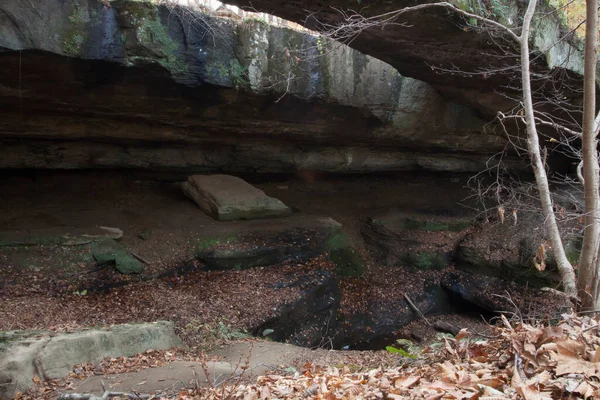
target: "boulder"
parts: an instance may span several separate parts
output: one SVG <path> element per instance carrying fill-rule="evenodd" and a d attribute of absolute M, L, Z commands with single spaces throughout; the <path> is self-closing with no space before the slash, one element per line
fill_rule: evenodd
<path fill-rule="evenodd" d="M 162 350 L 185 346 L 175 333 L 173 323 L 164 321 L 151 323 L 116 325 L 106 329 L 98 329 L 69 333 L 65 333 L 53 336 L 48 332 L 0 332 L 0 399 L 8 399 L 18 392 L 23 392 L 33 385 L 34 375 L 44 379 L 61 379 L 72 371 L 73 365 L 88 362 L 98 362 L 107 357 L 128 357 L 151 349 Z"/>
<path fill-rule="evenodd" d="M 519 314 L 524 317 L 533 310 L 536 314 L 531 317 L 538 319 L 554 318 L 563 313 L 569 313 L 572 309 L 572 305 L 569 299 L 561 292 L 551 289 L 537 289 L 504 280 L 499 278 L 459 271 L 448 272 L 443 276 L 440 283 L 443 289 L 462 300 L 475 306 L 481 311 L 496 313 L 498 312 Z"/>
<path fill-rule="evenodd" d="M 387 213 L 370 218 L 363 228 L 362 232 L 372 256 L 380 262 L 391 267 L 403 266 L 413 271 L 422 270 L 439 270 L 451 264 L 453 258 L 456 245 L 466 233 L 471 224 L 468 218 L 453 218 L 435 215 L 411 214 L 396 211 L 392 211 Z"/>
<path fill-rule="evenodd" d="M 228 175 L 193 175 L 183 185 L 183 190 L 186 195 L 194 200 L 207 214 L 220 221 L 225 221 L 287 216 L 291 214 L 291 209 L 277 199 L 267 196 L 262 190 L 258 189 L 239 178 Z"/>
<path fill-rule="evenodd" d="M 520 212 L 517 225 L 513 219 L 509 218 L 502 224 L 498 221 L 491 221 L 479 225 L 458 244 L 456 255 L 456 264 L 459 269 L 498 277 L 534 287 L 555 287 L 560 281 L 549 240 L 544 228 L 544 219 L 541 214 Z M 576 221 L 559 221 L 559 225 L 568 260 L 575 264 L 578 260 L 581 238 L 575 225 Z M 540 268 L 543 262 L 545 268 Z M 536 264 L 542 271 L 537 269 Z"/>
<path fill-rule="evenodd" d="M 92 248 L 93 256 L 98 264 L 114 264 L 116 269 L 123 274 L 138 274 L 142 272 L 144 268 L 141 262 L 136 259 L 130 252 L 117 242 L 113 240 L 106 240 L 101 242 L 93 243 Z"/>

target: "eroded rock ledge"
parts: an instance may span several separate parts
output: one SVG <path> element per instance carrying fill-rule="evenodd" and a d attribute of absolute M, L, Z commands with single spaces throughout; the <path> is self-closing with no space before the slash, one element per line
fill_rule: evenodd
<path fill-rule="evenodd" d="M 514 103 L 501 94 L 507 92 L 517 97 L 519 93 L 506 89 L 511 86 L 519 87 L 520 74 L 506 67 L 518 67 L 519 52 L 514 43 L 501 32 L 495 32 L 491 35 L 474 21 L 465 19 L 448 8 L 424 8 L 402 14 L 399 18 L 383 27 L 376 24 L 364 30 L 350 41 L 351 47 L 390 64 L 404 75 L 427 82 L 445 96 L 465 104 L 469 104 L 487 115 L 494 115 L 499 110 L 512 107 Z M 581 86 L 581 76 L 583 72 L 583 49 L 580 42 L 563 23 L 561 14 L 556 12 L 550 1 L 543 0 L 538 3 L 533 21 L 530 44 L 532 53 L 543 57 L 533 57 L 531 67 L 540 76 L 549 75 L 553 85 L 546 85 L 542 82 L 533 83 L 543 96 L 557 89 L 570 98 L 582 98 L 572 88 Z M 366 17 L 374 17 L 404 8 L 431 3 L 427 1 L 339 0 L 327 1 L 281 0 L 224 0 L 225 3 L 273 14 L 285 19 L 300 23 L 311 29 L 321 30 L 344 22 L 342 10 L 346 15 L 359 14 Z M 518 33 L 527 3 L 515 0 L 482 1 L 474 0 L 448 0 L 456 8 L 497 21 Z"/>
<path fill-rule="evenodd" d="M 0 106 L 4 112 L 0 127 L 0 168 L 142 168 L 193 171 L 289 172 L 306 168 L 338 172 L 404 171 L 408 170 L 479 171 L 490 156 L 505 148 L 505 138 L 483 128 L 488 121 L 472 108 L 447 101 L 429 84 L 402 76 L 389 65 L 344 46 L 305 33 L 267 25 L 261 21 L 220 19 L 201 14 L 202 22 L 191 22 L 190 10 L 168 8 L 136 1 L 112 1 L 109 9 L 95 0 L 27 3 L 11 0 L 0 4 L 0 57 L 3 67 L 0 76 Z"/>

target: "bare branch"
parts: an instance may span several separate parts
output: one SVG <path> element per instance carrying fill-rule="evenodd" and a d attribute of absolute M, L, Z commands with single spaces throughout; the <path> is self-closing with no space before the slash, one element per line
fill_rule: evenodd
<path fill-rule="evenodd" d="M 358 13 L 349 14 L 341 10 L 337 10 L 345 19 L 344 24 L 338 26 L 331 31 L 331 35 L 338 38 L 349 39 L 354 38 L 363 31 L 374 26 L 379 26 L 384 27 L 387 25 L 404 25 L 394 22 L 401 16 L 408 13 L 427 9 L 438 8 L 444 8 L 452 11 L 455 13 L 467 18 L 471 18 L 498 29 L 506 33 L 517 42 L 521 42 L 521 37 L 506 26 L 493 20 L 460 9 L 454 5 L 448 2 L 440 2 L 436 3 L 421 4 L 416 6 L 408 7 L 369 17 L 364 17 Z"/>

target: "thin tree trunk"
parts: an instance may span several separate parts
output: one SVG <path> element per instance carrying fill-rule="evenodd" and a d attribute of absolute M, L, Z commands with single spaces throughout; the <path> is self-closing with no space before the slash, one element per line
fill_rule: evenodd
<path fill-rule="evenodd" d="M 584 182 L 585 216 L 585 227 L 583 243 L 580 260 L 577 285 L 581 303 L 582 309 L 593 309 L 598 301 L 598 248 L 600 232 L 600 226 L 599 171 L 597 149 L 597 133 L 595 129 L 596 97 L 596 79 L 598 20 L 597 0 L 586 0 L 586 27 L 585 44 L 583 126 L 582 137 L 583 170 Z"/>
<path fill-rule="evenodd" d="M 520 44 L 524 111 L 527 129 L 528 149 L 539 193 L 543 214 L 555 257 L 565 293 L 572 298 L 577 296 L 576 280 L 573 268 L 566 256 L 554 212 L 546 171 L 542 160 L 534 114 L 531 86 L 529 44 L 529 38 L 532 19 L 535 11 L 537 0 L 530 0 L 524 19 L 522 31 L 519 38 Z"/>

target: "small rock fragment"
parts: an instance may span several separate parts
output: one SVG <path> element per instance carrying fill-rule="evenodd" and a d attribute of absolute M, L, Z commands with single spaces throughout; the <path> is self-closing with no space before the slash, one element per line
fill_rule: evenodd
<path fill-rule="evenodd" d="M 120 272 L 127 275 L 130 274 L 137 274 L 143 272 L 143 265 L 133 255 L 117 242 L 113 240 L 106 240 L 101 242 L 93 243 L 92 248 L 93 256 L 99 264 L 114 264 L 116 269 Z"/>

